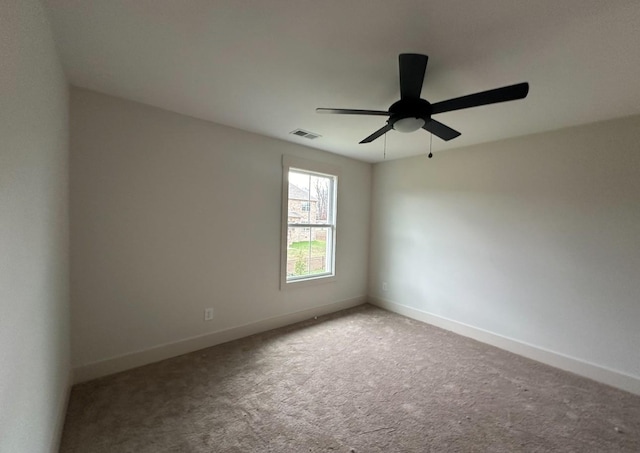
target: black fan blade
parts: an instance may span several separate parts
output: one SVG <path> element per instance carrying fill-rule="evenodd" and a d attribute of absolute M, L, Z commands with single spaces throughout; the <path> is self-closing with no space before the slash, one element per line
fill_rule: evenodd
<path fill-rule="evenodd" d="M 399 54 L 399 69 L 400 83 L 401 99 L 420 99 L 428 58 L 427 55 L 415 54 Z"/>
<path fill-rule="evenodd" d="M 456 98 L 432 104 L 432 114 L 436 114 L 451 111 L 513 100 L 521 99 L 527 96 L 529 89 L 529 85 L 527 82 L 513 85 L 477 93 Z"/>
<path fill-rule="evenodd" d="M 358 115 L 368 115 L 385 116 L 389 116 L 390 113 L 386 111 L 370 110 L 348 109 L 324 108 L 317 108 L 316 111 L 318 113 L 343 114 Z"/>
<path fill-rule="evenodd" d="M 361 141 L 358 143 L 362 144 L 365 143 L 369 143 L 383 135 L 394 128 L 391 126 L 393 125 L 387 124 L 385 126 L 376 131 L 372 134 Z"/>
<path fill-rule="evenodd" d="M 431 119 L 423 125 L 423 129 L 437 136 L 443 140 L 448 141 L 457 137 L 461 135 L 461 133 L 435 120 Z"/>

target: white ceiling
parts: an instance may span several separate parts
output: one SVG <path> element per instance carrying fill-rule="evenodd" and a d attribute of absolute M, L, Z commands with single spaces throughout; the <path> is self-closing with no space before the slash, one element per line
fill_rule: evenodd
<path fill-rule="evenodd" d="M 399 98 L 397 55 L 404 52 L 428 54 L 429 60 L 422 96 L 432 102 L 527 80 L 532 85 L 527 99 L 438 115 L 437 119 L 462 132 L 462 136 L 447 143 L 433 137 L 433 152 L 509 137 L 640 113 L 640 2 L 636 0 L 520 0 L 224 0 L 46 0 L 64 66 L 71 84 L 261 134 L 372 162 L 383 160 L 384 138 L 362 146 L 357 142 L 385 124 L 385 118 L 315 114 L 315 107 L 355 108 L 385 110 Z M 424 130 L 405 135 L 394 131 L 387 134 L 386 159 L 393 159 L 428 152 L 429 136 Z M 298 127 L 323 136 L 313 141 L 288 134 Z"/>

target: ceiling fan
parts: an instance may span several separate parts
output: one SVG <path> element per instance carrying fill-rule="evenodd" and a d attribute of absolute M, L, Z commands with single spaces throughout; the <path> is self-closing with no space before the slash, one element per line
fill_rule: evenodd
<path fill-rule="evenodd" d="M 422 128 L 446 141 L 453 139 L 462 134 L 431 117 L 436 114 L 479 106 L 525 98 L 529 90 L 529 84 L 525 82 L 442 101 L 432 104 L 420 97 L 428 59 L 426 55 L 405 53 L 399 55 L 399 70 L 401 99 L 390 106 L 388 111 L 327 108 L 317 108 L 316 112 L 323 113 L 361 115 L 388 116 L 387 124 L 358 143 L 369 143 L 393 129 L 400 132 L 412 132 Z"/>

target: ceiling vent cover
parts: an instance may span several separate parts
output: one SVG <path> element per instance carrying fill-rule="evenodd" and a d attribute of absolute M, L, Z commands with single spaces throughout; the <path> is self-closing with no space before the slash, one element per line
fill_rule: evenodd
<path fill-rule="evenodd" d="M 314 133 L 301 129 L 296 129 L 290 132 L 290 134 L 291 134 L 313 140 L 318 138 L 322 136 L 321 135 Z"/>

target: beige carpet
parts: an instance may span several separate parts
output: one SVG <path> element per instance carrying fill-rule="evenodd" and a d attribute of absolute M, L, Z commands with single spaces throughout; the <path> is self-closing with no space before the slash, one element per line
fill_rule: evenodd
<path fill-rule="evenodd" d="M 640 397 L 569 374 L 424 324 L 367 305 L 211 348 L 73 387 L 61 448 L 63 453 L 132 452 L 571 452 L 640 452 Z"/>

